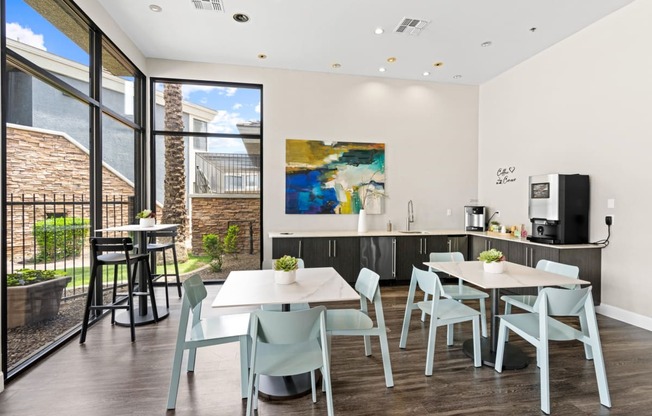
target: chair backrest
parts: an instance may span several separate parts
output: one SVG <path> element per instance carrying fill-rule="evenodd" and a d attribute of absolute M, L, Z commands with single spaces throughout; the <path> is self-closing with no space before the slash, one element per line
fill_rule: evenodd
<path fill-rule="evenodd" d="M 421 270 L 414 266 L 413 267 L 413 277 L 416 277 L 418 286 L 421 290 L 437 299 L 441 296 L 441 284 L 438 277 L 437 273 L 431 271 L 427 271 Z"/>
<path fill-rule="evenodd" d="M 362 268 L 359 274 L 355 284 L 355 289 L 362 295 L 367 298 L 370 302 L 374 302 L 377 296 L 379 284 L 380 277 L 378 274 L 367 268 Z"/>
<path fill-rule="evenodd" d="M 199 275 L 193 275 L 183 282 L 184 293 L 184 297 L 183 302 L 187 302 L 190 308 L 193 309 L 203 301 L 207 297 L 207 292 L 202 280 Z"/>
<path fill-rule="evenodd" d="M 130 251 L 134 248 L 132 239 L 129 237 L 91 237 L 90 240 L 91 250 L 94 257 L 101 253 L 122 252 Z"/>
<path fill-rule="evenodd" d="M 273 269 L 273 264 L 276 259 L 267 259 L 263 261 L 261 268 L 263 270 L 268 270 Z M 305 265 L 303 259 L 299 258 L 297 258 L 298 268 L 305 268 Z"/>
<path fill-rule="evenodd" d="M 429 255 L 430 262 L 464 262 L 464 255 L 460 252 L 431 252 Z"/>
<path fill-rule="evenodd" d="M 176 235 L 177 237 L 177 230 L 173 229 L 172 230 L 168 230 L 152 231 L 147 233 L 148 237 L 149 237 L 150 241 L 154 241 L 157 237 L 164 237 L 171 238 L 174 243 L 175 239 Z"/>
<path fill-rule="evenodd" d="M 557 274 L 576 279 L 579 278 L 579 267 L 547 260 L 539 260 L 536 266 L 536 269 L 543 270 L 548 272 Z M 562 285 L 561 287 L 568 289 L 575 289 L 579 288 L 579 285 Z"/>
<path fill-rule="evenodd" d="M 553 316 L 576 316 L 583 311 L 586 306 L 587 302 L 593 302 L 591 294 L 591 286 L 583 289 L 571 290 L 550 287 L 546 287 L 540 291 L 533 308 L 542 315 Z"/>
<path fill-rule="evenodd" d="M 263 342 L 273 344 L 295 344 L 315 339 L 323 335 L 320 330 L 325 329 L 325 321 L 324 314 L 326 309 L 323 305 L 309 309 L 305 310 L 285 312 L 258 310 L 251 314 L 252 336 L 255 336 Z"/>

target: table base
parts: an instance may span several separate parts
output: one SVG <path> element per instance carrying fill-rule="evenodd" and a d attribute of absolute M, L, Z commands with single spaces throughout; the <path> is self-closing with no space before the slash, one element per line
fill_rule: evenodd
<path fill-rule="evenodd" d="M 519 348 L 506 342 L 504 353 L 503 362 L 503 370 L 511 370 L 522 369 L 528 366 L 529 357 Z M 495 352 L 491 352 L 491 344 L 490 340 L 486 338 L 481 338 L 481 353 L 482 363 L 487 366 L 494 367 L 495 365 Z M 463 350 L 466 355 L 473 358 L 473 340 L 470 339 L 463 342 Z"/>
<path fill-rule="evenodd" d="M 304 396 L 311 392 L 311 382 L 310 373 L 288 376 L 272 376 L 260 375 L 259 380 L 259 397 L 269 400 L 281 400 L 292 399 Z M 320 384 L 317 381 L 316 385 L 318 389 Z"/>
<path fill-rule="evenodd" d="M 147 315 L 140 315 L 138 312 L 138 308 L 134 308 L 134 325 L 138 326 L 150 324 L 155 322 L 154 317 L 152 311 L 151 305 L 149 305 L 147 311 Z M 128 311 L 121 311 L 120 313 L 116 312 L 115 321 L 115 325 L 130 327 L 130 322 L 129 315 Z M 163 306 L 157 306 L 158 317 L 159 321 L 164 319 L 169 316 L 169 312 L 167 308 Z"/>

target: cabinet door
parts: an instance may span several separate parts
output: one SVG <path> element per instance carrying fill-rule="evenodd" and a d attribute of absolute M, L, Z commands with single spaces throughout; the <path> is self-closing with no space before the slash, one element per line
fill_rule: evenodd
<path fill-rule="evenodd" d="M 465 260 L 473 260 L 469 256 L 469 245 L 468 236 L 447 236 L 447 252 L 461 252 L 464 256 Z"/>
<path fill-rule="evenodd" d="M 484 237 L 475 236 L 471 236 L 470 247 L 470 251 L 469 249 L 470 254 L 467 260 L 471 261 L 475 261 L 478 257 L 481 252 L 488 249 L 488 238 Z"/>
<path fill-rule="evenodd" d="M 533 245 L 529 245 L 529 249 L 530 258 L 527 265 L 531 267 L 536 267 L 539 260 L 547 260 L 557 262 L 559 262 L 559 254 L 560 250 L 554 247 L 546 247 Z"/>
<path fill-rule="evenodd" d="M 396 276 L 395 269 L 395 237 L 362 237 L 360 240 L 360 268 L 365 267 L 379 274 L 382 280 L 394 280 Z"/>
<path fill-rule="evenodd" d="M 302 241 L 302 254 L 305 265 L 305 267 L 330 267 L 333 248 L 332 247 L 331 238 L 304 238 Z"/>
<path fill-rule="evenodd" d="M 302 243 L 300 238 L 274 238 L 272 241 L 272 258 L 277 259 L 285 255 L 289 255 L 295 257 L 301 257 L 303 253 L 302 252 Z"/>
<path fill-rule="evenodd" d="M 579 267 L 579 279 L 591 281 L 593 301 L 595 305 L 599 305 L 601 301 L 601 249 L 597 248 L 589 248 L 585 249 L 558 249 L 559 255 L 559 262 L 572 265 Z"/>
<path fill-rule="evenodd" d="M 530 255 L 529 248 L 529 244 L 525 244 L 516 242 L 509 242 L 509 257 L 507 257 L 507 261 L 527 266 L 529 266 L 529 261 Z"/>
<path fill-rule="evenodd" d="M 407 236 L 405 237 L 401 236 L 401 237 L 396 238 L 396 279 L 400 281 L 409 281 L 411 278 L 413 264 L 418 268 L 425 270 L 426 268 L 423 264 L 423 237 L 417 237 Z"/>
<path fill-rule="evenodd" d="M 331 251 L 330 266 L 334 267 L 338 272 L 347 282 L 354 283 L 357 279 L 360 269 L 360 245 L 358 237 L 340 237 L 340 238 L 331 238 Z"/>
<path fill-rule="evenodd" d="M 501 251 L 505 257 L 510 258 L 506 256 L 510 255 L 509 254 L 509 249 L 510 243 L 509 241 L 491 238 L 489 238 L 488 241 L 488 249 L 495 249 Z"/>

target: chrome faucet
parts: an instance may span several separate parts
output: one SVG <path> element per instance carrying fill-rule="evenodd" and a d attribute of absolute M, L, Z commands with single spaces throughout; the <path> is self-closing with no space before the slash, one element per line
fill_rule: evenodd
<path fill-rule="evenodd" d="M 408 204 L 407 223 L 407 231 L 410 231 L 410 224 L 414 222 L 413 204 L 412 200 L 409 200 Z"/>

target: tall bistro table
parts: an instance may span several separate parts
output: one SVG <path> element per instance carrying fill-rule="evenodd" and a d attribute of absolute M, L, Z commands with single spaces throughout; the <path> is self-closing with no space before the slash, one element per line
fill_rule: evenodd
<path fill-rule="evenodd" d="M 491 290 L 491 312 L 492 318 L 490 339 L 483 338 L 481 343 L 483 364 L 494 367 L 497 345 L 499 322 L 499 301 L 501 288 L 520 288 L 546 286 L 555 286 L 581 284 L 590 284 L 590 282 L 572 278 L 509 262 L 505 262 L 505 269 L 503 273 L 496 274 L 484 272 L 482 261 L 466 261 L 464 262 L 426 262 L 425 265 L 442 272 L 461 279 L 481 288 Z M 504 369 L 518 369 L 525 368 L 528 364 L 528 358 L 520 348 L 508 343 L 505 347 L 505 354 L 503 364 Z M 472 340 L 466 340 L 462 346 L 467 355 L 473 356 L 473 345 Z"/>
<path fill-rule="evenodd" d="M 291 303 L 331 302 L 360 300 L 360 296 L 333 267 L 324 267 L 322 268 L 303 268 L 296 271 L 296 280 L 293 284 L 283 285 L 274 283 L 274 270 L 259 270 L 237 271 L 231 272 L 211 305 L 217 308 L 223 307 L 254 306 L 266 304 L 273 304 L 282 305 L 282 310 L 288 311 Z M 274 377 L 260 377 L 259 384 L 259 391 L 264 397 L 273 398 L 291 398 L 300 396 L 310 391 L 310 375 L 308 373 L 294 376 Z"/>
<path fill-rule="evenodd" d="M 136 238 L 136 244 L 138 244 L 139 253 L 147 253 L 147 233 L 155 231 L 172 230 L 177 228 L 178 224 L 155 224 L 154 226 L 144 227 L 139 224 L 132 224 L 120 226 L 110 227 L 96 230 L 96 232 L 130 232 L 135 234 Z M 134 315 L 134 320 L 136 326 L 154 323 L 154 316 L 150 308 L 148 308 L 147 295 L 138 295 L 138 313 Z M 138 276 L 138 286 L 140 291 L 144 288 L 148 288 L 146 272 L 144 267 L 141 267 Z M 116 324 L 123 326 L 130 326 L 129 313 L 123 312 L 116 315 Z M 158 320 L 166 318 L 169 314 L 166 306 L 157 306 Z M 103 299 L 101 284 L 96 289 L 96 299 Z M 155 260 L 151 260 L 151 270 L 155 270 Z"/>

